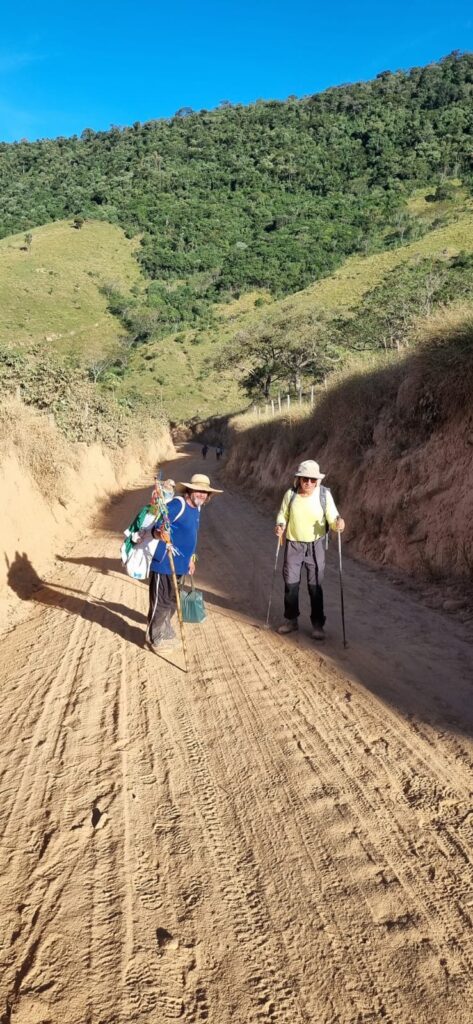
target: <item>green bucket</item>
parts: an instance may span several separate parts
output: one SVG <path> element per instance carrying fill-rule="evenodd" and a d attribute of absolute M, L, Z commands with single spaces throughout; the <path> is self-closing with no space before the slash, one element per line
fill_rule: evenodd
<path fill-rule="evenodd" d="M 203 595 L 201 591 L 195 589 L 192 578 L 190 580 L 191 590 L 182 589 L 180 597 L 181 608 L 183 621 L 187 623 L 202 623 L 206 618 L 206 613 L 204 603 Z"/>

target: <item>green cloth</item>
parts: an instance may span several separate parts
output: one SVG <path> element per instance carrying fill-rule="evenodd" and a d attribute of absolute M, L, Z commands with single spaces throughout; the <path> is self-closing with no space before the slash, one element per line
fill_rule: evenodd
<path fill-rule="evenodd" d="M 123 547 L 128 556 L 135 545 L 135 542 L 131 539 L 133 534 L 139 532 L 147 515 L 156 513 L 156 506 L 149 504 L 140 509 L 132 522 L 124 532 L 125 536 Z"/>

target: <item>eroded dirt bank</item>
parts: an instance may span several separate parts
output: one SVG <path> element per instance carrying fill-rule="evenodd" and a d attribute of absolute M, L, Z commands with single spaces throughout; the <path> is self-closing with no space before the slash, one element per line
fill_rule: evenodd
<path fill-rule="evenodd" d="M 302 458 L 317 458 L 347 520 L 345 540 L 353 554 L 371 563 L 395 567 L 426 581 L 456 581 L 465 591 L 463 602 L 466 614 L 472 614 L 473 544 L 473 415 L 471 398 L 473 387 L 473 322 L 470 311 L 443 310 L 424 325 L 425 337 L 416 348 L 395 359 L 387 358 L 370 369 L 343 376 L 318 396 L 314 410 L 308 416 L 296 407 L 292 416 L 234 417 L 227 429 L 227 458 L 224 478 L 276 509 L 282 486 L 290 486 L 295 469 Z"/>
<path fill-rule="evenodd" d="M 342 651 L 338 614 L 336 566 L 331 552 L 327 586 L 328 638 L 322 650 L 309 641 L 307 617 L 299 636 L 286 640 L 262 629 L 274 550 L 271 520 L 240 496 L 228 492 L 203 512 L 198 581 L 206 596 L 209 617 L 201 627 L 187 627 L 191 666 L 187 676 L 178 668 L 179 650 L 166 662 L 142 649 L 147 588 L 123 575 L 116 563 L 120 532 L 150 489 L 124 494 L 38 585 L 25 603 L 29 617 L 1 641 L 0 848 L 0 1021 L 24 1024 L 132 1024 L 172 1020 L 234 1024 L 313 1022 L 423 1024 L 471 1021 L 473 942 L 472 938 L 473 826 L 471 791 L 473 713 L 471 639 L 464 627 L 421 606 L 409 592 L 346 560 L 348 650 Z M 191 448 L 169 467 L 177 480 L 203 468 Z M 280 583 L 274 602 L 276 620 L 281 609 Z"/>
<path fill-rule="evenodd" d="M 139 443 L 120 449 L 109 449 L 100 444 L 86 445 L 67 442 L 52 422 L 20 403 L 9 400 L 1 415 L 16 418 L 15 436 L 4 438 L 0 463 L 0 527 L 1 545 L 0 592 L 0 633 L 17 621 L 24 611 L 24 602 L 36 584 L 30 568 L 34 564 L 36 573 L 46 571 L 54 562 L 56 554 L 85 534 L 94 524 L 94 514 L 104 499 L 121 491 L 149 473 L 150 483 L 157 463 L 173 454 L 174 448 L 168 431 L 160 424 L 155 436 L 147 444 Z"/>

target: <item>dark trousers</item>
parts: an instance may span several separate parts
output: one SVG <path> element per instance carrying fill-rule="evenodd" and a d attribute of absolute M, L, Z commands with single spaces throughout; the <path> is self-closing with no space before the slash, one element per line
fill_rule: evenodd
<path fill-rule="evenodd" d="M 325 622 L 322 585 L 325 566 L 325 540 L 321 538 L 313 543 L 286 541 L 283 568 L 283 576 L 285 585 L 284 602 L 284 615 L 287 620 L 296 620 L 300 614 L 299 607 L 299 591 L 302 574 L 304 567 L 306 572 L 308 590 L 311 606 L 311 621 L 313 626 L 323 626 Z"/>
<path fill-rule="evenodd" d="M 146 636 L 147 640 L 156 645 L 162 641 L 168 639 L 174 635 L 171 626 L 171 618 L 176 610 L 174 588 L 172 576 L 151 571 L 149 579 L 149 600 L 148 623 Z M 182 577 L 177 577 L 178 584 Z"/>

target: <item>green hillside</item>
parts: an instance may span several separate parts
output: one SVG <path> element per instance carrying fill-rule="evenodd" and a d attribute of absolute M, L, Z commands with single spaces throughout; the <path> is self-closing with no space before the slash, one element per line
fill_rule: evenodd
<path fill-rule="evenodd" d="M 213 366 L 221 351 L 238 345 L 242 337 L 258 338 L 262 332 L 288 336 L 297 331 L 301 336 L 321 314 L 328 324 L 343 315 L 355 316 L 362 303 L 399 265 L 417 270 L 421 261 L 430 258 L 443 261 L 445 268 L 458 253 L 473 253 L 473 204 L 459 187 L 450 209 L 452 221 L 444 227 L 434 229 L 415 242 L 372 255 L 349 258 L 335 273 L 283 299 L 273 299 L 268 291 L 247 292 L 238 299 L 211 309 L 210 323 L 178 331 L 134 345 L 123 359 L 120 340 L 126 332 L 120 317 L 109 312 L 111 298 L 104 295 L 103 286 L 112 283 L 133 310 L 134 302 L 142 309 L 149 287 L 134 257 L 136 243 L 125 238 L 120 228 L 101 222 L 88 222 L 78 231 L 66 220 L 34 230 L 30 251 L 25 251 L 23 234 L 0 241 L 0 352 L 11 349 L 54 357 L 58 366 L 66 360 L 88 369 L 111 353 L 110 364 L 104 368 L 99 380 L 100 390 L 131 407 L 142 399 L 153 408 L 164 408 L 171 419 L 178 420 L 229 412 L 247 406 L 248 398 L 238 385 L 238 371 L 217 369 Z M 421 217 L 426 206 L 435 223 L 435 204 L 425 202 L 424 193 L 412 197 L 412 203 Z M 469 273 L 473 286 L 473 269 Z"/>
<path fill-rule="evenodd" d="M 373 252 L 414 238 L 427 226 L 409 211 L 408 200 L 416 188 L 442 186 L 460 177 L 470 188 L 472 180 L 473 92 L 473 55 L 454 53 L 440 62 L 406 72 L 381 72 L 373 81 L 350 84 L 300 99 L 261 101 L 246 107 L 224 103 L 217 110 L 194 112 L 185 107 L 172 118 L 97 133 L 87 128 L 80 137 L 0 145 L 0 235 L 7 235 L 77 214 L 121 225 L 129 236 L 139 236 L 139 261 L 153 280 L 173 284 L 173 302 L 163 290 L 155 294 L 155 307 L 161 311 L 162 324 L 193 323 L 201 306 L 255 288 L 268 288 L 274 296 L 293 292 L 334 271 L 349 254 Z"/>
<path fill-rule="evenodd" d="M 267 399 L 279 390 L 304 388 L 320 382 L 354 355 L 407 345 L 416 318 L 443 304 L 472 297 L 473 55 L 455 53 L 435 64 L 405 72 L 382 72 L 372 81 L 343 86 L 297 100 L 258 102 L 247 107 L 222 104 L 215 112 L 180 110 L 173 118 L 97 133 L 87 129 L 78 137 L 0 145 L 0 237 L 0 348 L 3 366 L 32 357 L 60 375 L 73 368 L 97 385 L 96 392 L 128 409 L 164 407 L 171 419 L 202 417 L 241 408 L 250 398 Z M 35 384 L 30 400 L 42 401 Z M 16 377 L 10 365 L 9 386 Z"/>
<path fill-rule="evenodd" d="M 122 230 L 115 225 L 94 221 L 85 223 L 80 230 L 74 229 L 71 221 L 63 221 L 32 229 L 30 246 L 26 246 L 24 234 L 0 240 L 0 344 L 30 348 L 35 345 L 66 354 L 74 354 L 83 363 L 114 348 L 121 330 L 118 320 L 108 312 L 106 299 L 100 290 L 104 282 L 115 280 L 126 293 L 142 278 L 135 257 L 136 243 L 125 238 Z"/>
<path fill-rule="evenodd" d="M 280 300 L 274 300 L 265 292 L 248 293 L 235 302 L 216 307 L 216 321 L 210 329 L 181 332 L 150 343 L 135 350 L 122 385 L 125 392 L 139 388 L 151 397 L 162 397 L 167 413 L 174 419 L 187 419 L 196 416 L 204 418 L 212 414 L 230 412 L 248 405 L 248 398 L 238 386 L 238 374 L 234 368 L 217 370 L 212 367 L 222 349 L 239 347 L 242 338 L 258 338 L 261 333 L 288 336 L 295 331 L 302 338 L 315 318 L 324 317 L 327 324 L 344 315 L 353 318 L 360 309 L 362 302 L 388 279 L 388 275 L 401 266 L 417 274 L 424 260 L 438 260 L 449 271 L 451 261 L 461 253 L 473 253 L 473 203 L 469 202 L 470 208 L 451 224 L 432 231 L 417 241 L 392 250 L 370 256 L 351 257 L 332 275 L 299 292 Z M 473 294 L 473 267 L 467 268 L 466 277 Z M 352 351 L 348 344 L 344 353 L 349 357 Z M 439 302 L 449 299 L 440 293 Z M 392 300 L 396 303 L 396 291 L 394 287 Z"/>

